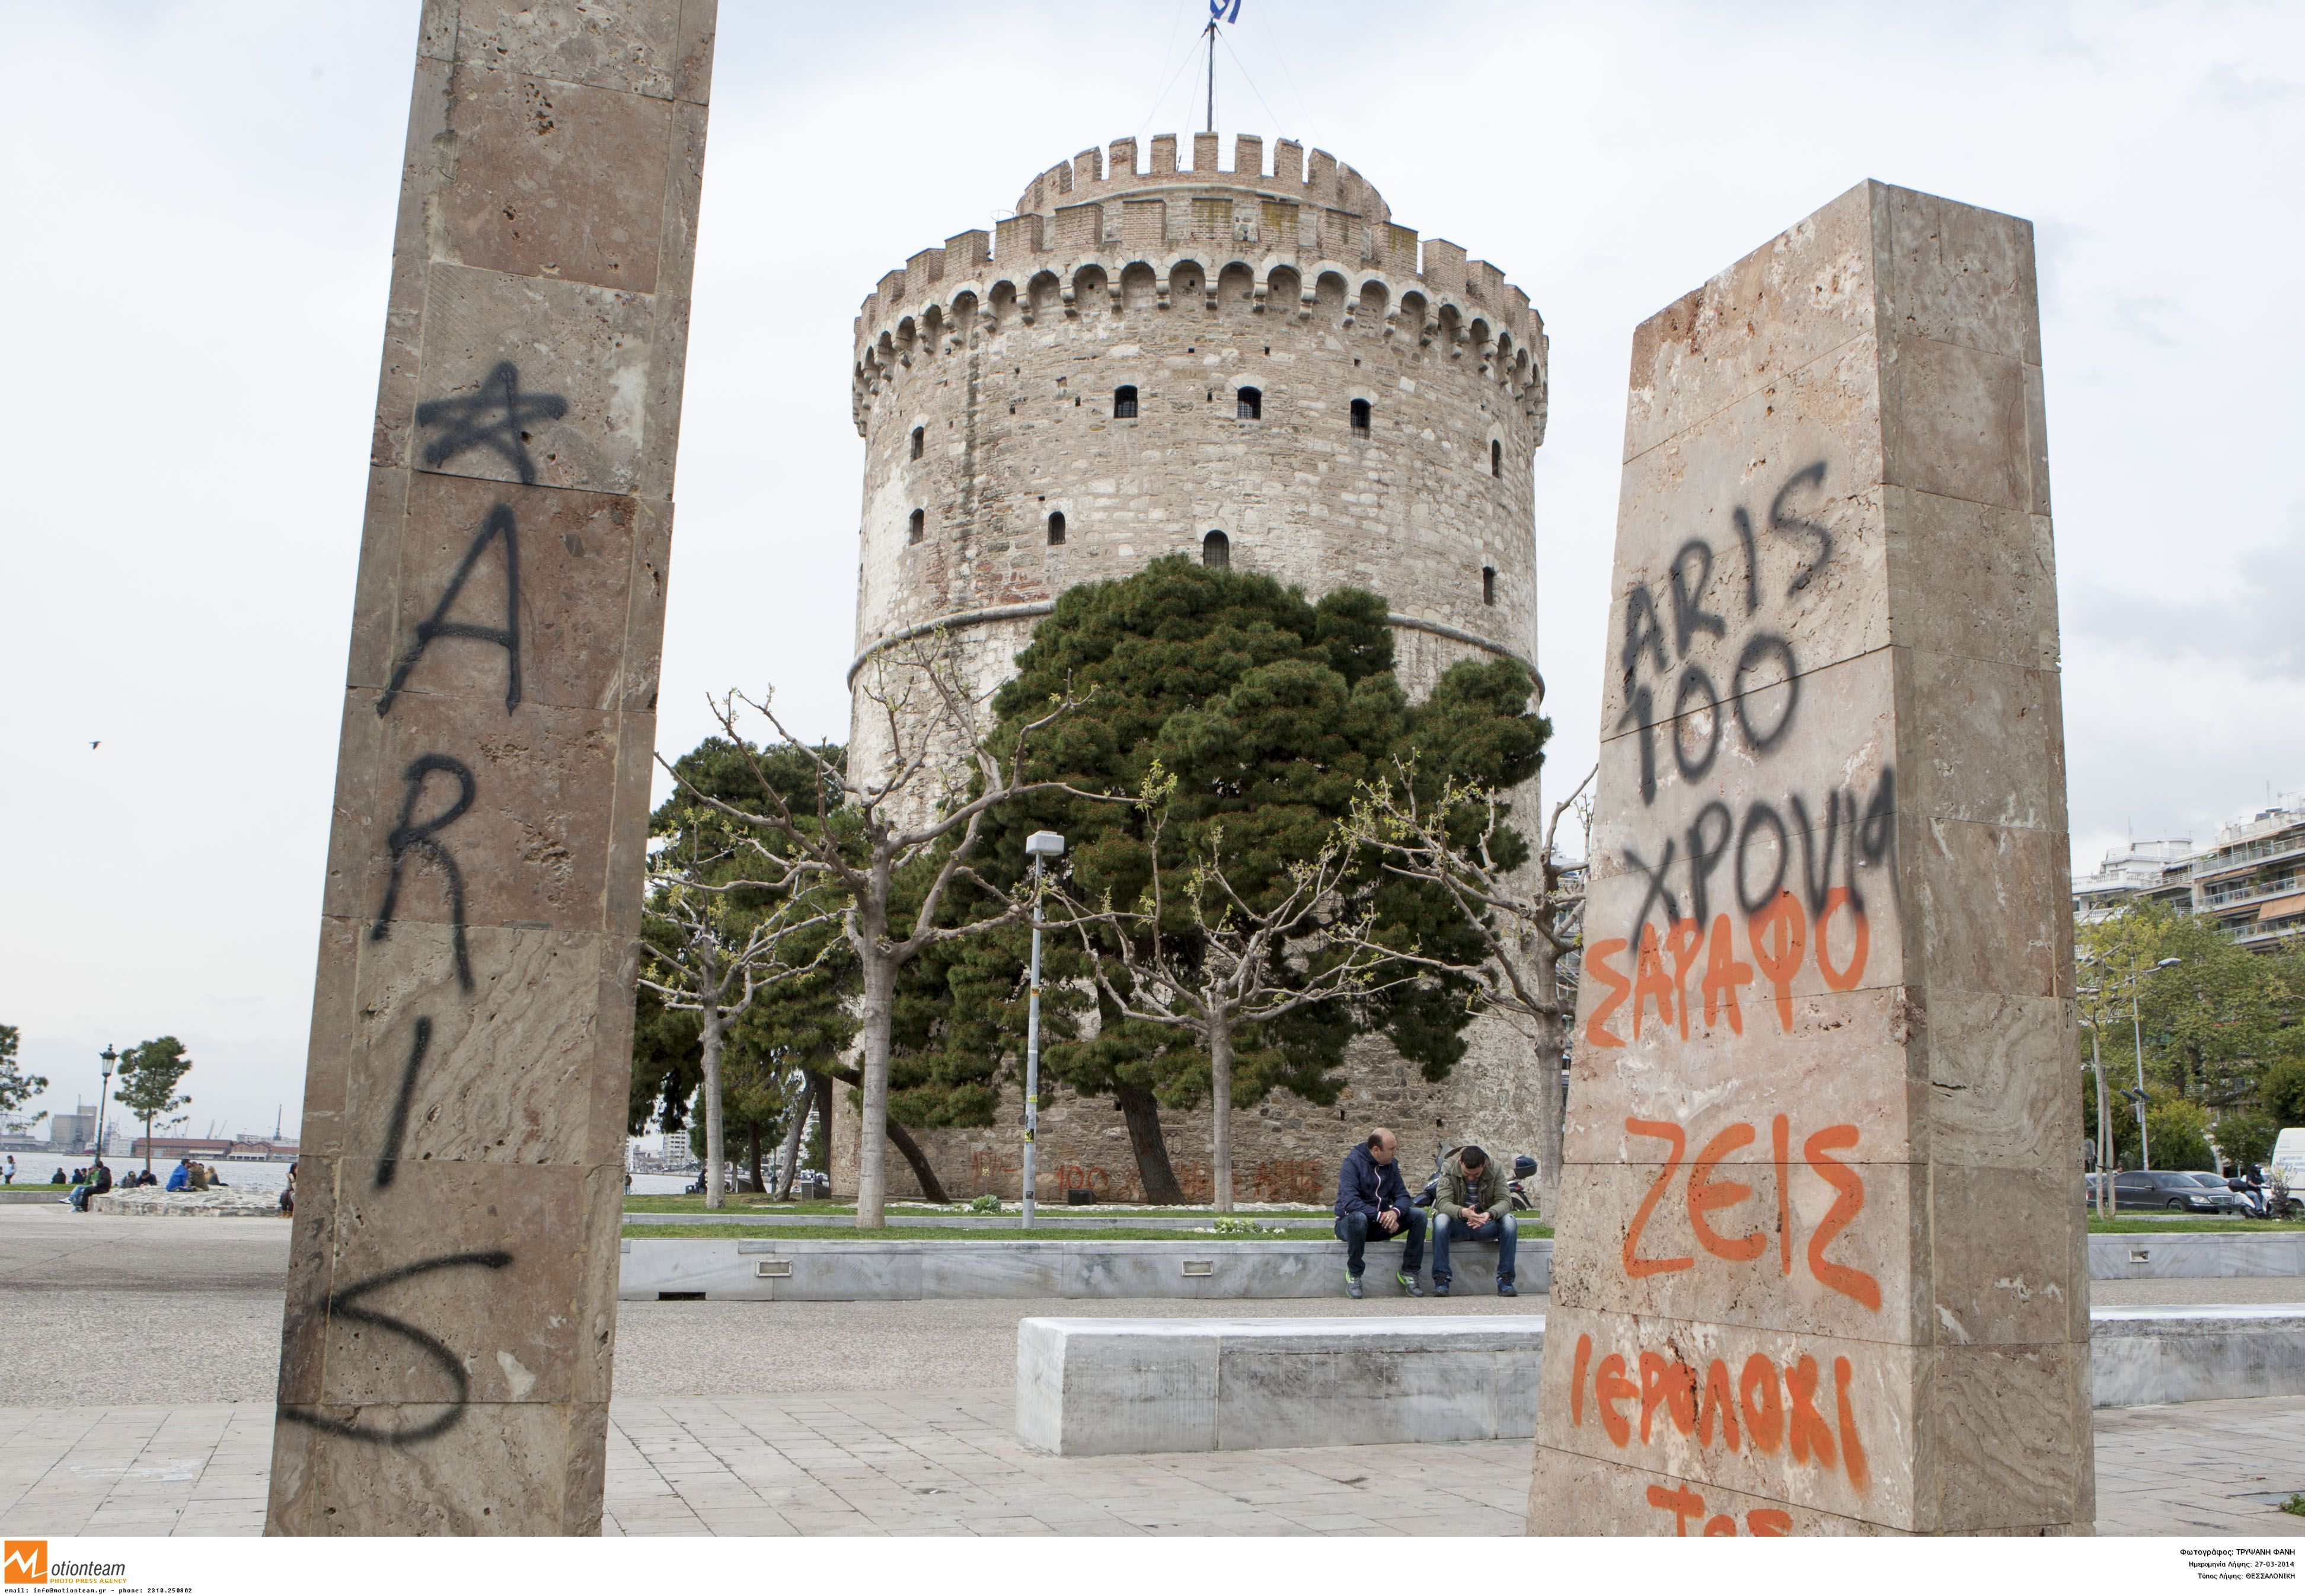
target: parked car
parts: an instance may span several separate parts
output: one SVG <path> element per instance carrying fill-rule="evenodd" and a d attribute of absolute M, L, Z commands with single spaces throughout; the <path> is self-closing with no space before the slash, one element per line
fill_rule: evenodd
<path fill-rule="evenodd" d="M 2154 1170 L 2120 1172 L 2114 1177 L 2115 1207 L 2123 1210 L 2155 1209 L 2197 1213 L 2243 1214 L 2250 1210 L 2247 1200 L 2225 1187 L 2222 1176 L 2190 1172 Z"/>

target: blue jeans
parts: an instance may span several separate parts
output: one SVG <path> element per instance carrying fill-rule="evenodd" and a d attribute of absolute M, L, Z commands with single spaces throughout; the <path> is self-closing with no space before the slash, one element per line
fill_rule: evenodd
<path fill-rule="evenodd" d="M 1493 1216 L 1486 1224 L 1476 1228 L 1461 1218 L 1436 1214 L 1432 1228 L 1433 1262 L 1431 1274 L 1436 1286 L 1451 1279 L 1448 1249 L 1452 1239 L 1499 1243 L 1497 1278 L 1501 1285 L 1514 1282 L 1516 1274 L 1517 1220 L 1511 1214 Z"/>
<path fill-rule="evenodd" d="M 1340 1217 L 1335 1223 L 1335 1234 L 1348 1244 L 1347 1273 L 1357 1279 L 1364 1273 L 1365 1246 L 1372 1241 L 1406 1240 L 1401 1272 L 1415 1276 L 1421 1265 L 1427 1216 L 1425 1210 L 1410 1206 L 1399 1210 L 1402 1222 L 1400 1228 L 1389 1235 L 1365 1214 L 1355 1212 Z"/>

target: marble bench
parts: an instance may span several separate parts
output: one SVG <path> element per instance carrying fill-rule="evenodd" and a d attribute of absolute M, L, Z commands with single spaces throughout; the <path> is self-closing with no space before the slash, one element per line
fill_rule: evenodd
<path fill-rule="evenodd" d="M 1029 1445 L 1060 1455 L 1077 1456 L 1397 1442 L 1464 1441 L 1533 1435 L 1544 1324 L 1542 1315 L 1258 1320 L 1026 1319 L 1018 1328 L 1017 1433 Z"/>
<path fill-rule="evenodd" d="M 1065 1456 L 1485 1439 L 1534 1436 L 1544 1323 L 1543 1315 L 1271 1320 L 1025 1319 L 1018 1328 L 1016 1431 L 1028 1445 Z M 2102 1308 L 2092 1313 L 2093 1405 L 2101 1407 L 2305 1394 L 2305 1304 Z"/>

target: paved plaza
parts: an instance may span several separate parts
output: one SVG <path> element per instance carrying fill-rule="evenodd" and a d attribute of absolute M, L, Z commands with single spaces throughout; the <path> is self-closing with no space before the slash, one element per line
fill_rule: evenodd
<path fill-rule="evenodd" d="M 1517 1534 L 1533 1447 L 1528 1440 L 1059 1459 L 1027 1448 L 1013 1434 L 1015 1323 L 1031 1314 L 1083 1312 L 1079 1303 L 979 1301 L 870 1303 L 624 1303 L 606 1488 L 610 1533 Z M 256 1534 L 263 1524 L 286 1227 L 277 1222 L 82 1218 L 37 1209 L 0 1209 L 0 1525 L 48 1534 Z M 2102 1411 L 2096 1415 L 2101 1534 L 2176 1534 L 2218 1531 L 2295 1536 L 2305 1525 L 2275 1505 L 2305 1487 L 2305 1396 Z M 1098 1312 L 1187 1316 L 1544 1312 L 1544 1298 L 1436 1302 L 1110 1303 Z M 2297 1300 L 2305 1282 L 2269 1279 L 2101 1284 L 2099 1302 Z"/>

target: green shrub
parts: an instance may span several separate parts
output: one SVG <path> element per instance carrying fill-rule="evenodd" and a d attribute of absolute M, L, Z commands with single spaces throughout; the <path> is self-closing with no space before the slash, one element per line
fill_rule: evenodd
<path fill-rule="evenodd" d="M 991 1213 L 1000 1211 L 1002 1207 L 1001 1200 L 993 1193 L 982 1193 L 967 1204 L 967 1211 L 977 1213 Z"/>

